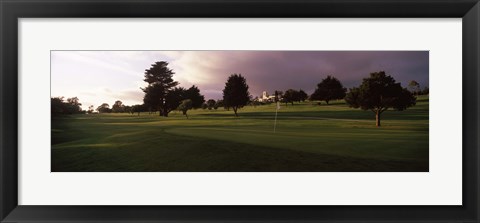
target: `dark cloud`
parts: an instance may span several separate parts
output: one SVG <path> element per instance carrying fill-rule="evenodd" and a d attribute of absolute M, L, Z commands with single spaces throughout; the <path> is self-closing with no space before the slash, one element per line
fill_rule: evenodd
<path fill-rule="evenodd" d="M 199 85 L 207 98 L 220 98 L 224 84 L 228 76 L 233 73 L 240 73 L 245 76 L 250 87 L 250 93 L 255 96 L 259 95 L 265 90 L 271 93 L 275 90 L 302 89 L 310 93 L 315 89 L 317 83 L 328 75 L 336 76 L 347 88 L 359 85 L 363 78 L 367 77 L 370 72 L 385 71 L 406 87 L 410 80 L 415 80 L 424 87 L 429 85 L 429 51 L 423 51 L 197 51 L 192 53 L 196 54 L 198 62 L 194 60 L 194 66 L 201 67 L 197 70 L 208 79 Z M 185 65 L 183 69 L 188 69 L 189 65 Z"/>
<path fill-rule="evenodd" d="M 90 104 L 97 106 L 104 102 L 111 104 L 116 100 L 120 100 L 127 104 L 137 104 L 143 102 L 143 92 L 139 89 L 146 84 L 143 80 L 144 70 L 149 68 L 155 61 L 169 61 L 169 67 L 175 71 L 174 79 L 181 83 L 182 87 L 198 86 L 207 99 L 222 99 L 222 91 L 228 76 L 234 73 L 239 73 L 245 76 L 250 87 L 250 93 L 254 96 L 260 96 L 263 91 L 267 91 L 271 94 L 276 90 L 284 91 L 290 88 L 297 89 L 302 89 L 308 93 L 312 93 L 319 82 L 328 75 L 332 75 L 336 77 L 347 87 L 357 86 L 370 72 L 385 71 L 406 87 L 410 80 L 416 80 L 422 87 L 429 86 L 429 51 L 423 51 L 53 51 L 52 56 L 52 96 L 79 97 L 86 107 Z"/>

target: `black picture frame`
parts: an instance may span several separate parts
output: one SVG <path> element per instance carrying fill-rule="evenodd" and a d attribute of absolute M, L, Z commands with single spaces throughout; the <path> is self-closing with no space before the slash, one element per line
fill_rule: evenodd
<path fill-rule="evenodd" d="M 479 172 L 479 101 L 480 7 L 478 0 L 369 0 L 365 1 L 353 0 L 219 0 L 120 0 L 116 1 L 102 0 L 98 1 L 90 0 L 0 0 L 1 23 L 0 27 L 1 45 L 0 64 L 1 70 L 0 81 L 1 85 L 0 98 L 0 216 L 1 222 L 159 222 L 184 222 L 189 221 L 208 222 L 212 221 L 227 222 L 313 222 L 479 222 L 480 197 Z M 459 206 L 280 206 L 221 206 L 28 206 L 18 205 L 18 141 L 18 38 L 18 18 L 73 18 L 75 17 L 100 18 L 166 17 L 200 17 L 223 18 L 231 17 L 270 18 L 318 17 L 381 18 L 462 18 L 463 64 L 463 102 L 463 205 Z"/>

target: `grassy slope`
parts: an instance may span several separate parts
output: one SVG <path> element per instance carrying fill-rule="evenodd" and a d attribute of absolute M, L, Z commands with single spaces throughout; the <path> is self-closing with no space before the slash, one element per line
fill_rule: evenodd
<path fill-rule="evenodd" d="M 176 111 L 167 118 L 144 114 L 140 116 L 125 114 L 85 115 L 69 116 L 52 119 L 52 171 L 428 171 L 428 97 L 423 96 L 419 98 L 416 106 L 403 112 L 387 111 L 383 114 L 382 127 L 376 129 L 373 113 L 349 108 L 339 101 L 332 104 L 319 106 L 309 102 L 286 107 L 284 103 L 278 114 L 277 132 L 273 133 L 275 105 L 248 107 L 241 110 L 238 118 L 233 117 L 233 111 L 223 111 L 194 110 L 189 112 L 189 120 Z"/>

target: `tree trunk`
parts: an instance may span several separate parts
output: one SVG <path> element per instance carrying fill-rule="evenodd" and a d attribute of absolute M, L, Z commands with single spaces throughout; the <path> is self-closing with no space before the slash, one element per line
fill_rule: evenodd
<path fill-rule="evenodd" d="M 235 117 L 238 117 L 237 112 L 238 107 L 237 109 L 237 107 L 233 107 L 234 113 L 235 113 Z"/>
<path fill-rule="evenodd" d="M 380 127 L 381 125 L 380 121 L 381 119 L 381 114 L 378 110 L 376 113 L 376 127 Z"/>
<path fill-rule="evenodd" d="M 325 100 L 327 105 L 329 105 L 329 100 Z"/>

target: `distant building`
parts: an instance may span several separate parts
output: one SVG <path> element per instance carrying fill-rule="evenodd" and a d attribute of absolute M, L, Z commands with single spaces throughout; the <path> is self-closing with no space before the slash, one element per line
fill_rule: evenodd
<path fill-rule="evenodd" d="M 274 102 L 275 98 L 275 96 L 274 95 L 270 96 L 269 95 L 267 92 L 268 91 L 263 91 L 262 96 L 258 98 L 258 101 L 261 102 Z"/>

